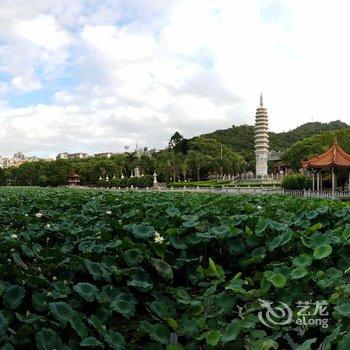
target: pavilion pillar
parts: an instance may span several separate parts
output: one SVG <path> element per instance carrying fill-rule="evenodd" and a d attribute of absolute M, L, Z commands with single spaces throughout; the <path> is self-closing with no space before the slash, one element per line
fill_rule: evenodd
<path fill-rule="evenodd" d="M 348 177 L 348 191 L 350 191 L 350 170 L 349 168 Z"/>
<path fill-rule="evenodd" d="M 315 175 L 313 171 L 312 176 L 312 190 L 314 193 L 315 189 Z M 349 179 L 350 177 L 350 170 L 349 172 Z"/>
<path fill-rule="evenodd" d="M 321 170 L 320 175 L 320 191 L 323 191 L 323 175 Z"/>
<path fill-rule="evenodd" d="M 334 167 L 332 167 L 332 172 L 331 170 L 332 176 L 332 193 L 336 192 L 335 191 L 336 184 L 335 181 L 336 183 L 335 174 Z"/>
<path fill-rule="evenodd" d="M 320 190 L 320 173 L 321 172 L 317 171 L 317 185 L 316 183 L 317 188 L 317 192 L 321 191 Z"/>

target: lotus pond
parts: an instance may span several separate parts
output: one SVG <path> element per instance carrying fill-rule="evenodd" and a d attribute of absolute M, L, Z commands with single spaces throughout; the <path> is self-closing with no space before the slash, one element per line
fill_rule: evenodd
<path fill-rule="evenodd" d="M 2 188 L 0 192 L 0 349 L 76 349 L 85 348 L 170 350 L 193 349 L 350 349 L 350 205 L 341 202 L 276 196 L 229 196 L 214 194 L 139 192 L 121 192 L 98 190 L 20 188 L 12 189 Z M 301 305 L 305 314 L 299 323 Z M 316 323 L 319 317 L 327 323 Z"/>

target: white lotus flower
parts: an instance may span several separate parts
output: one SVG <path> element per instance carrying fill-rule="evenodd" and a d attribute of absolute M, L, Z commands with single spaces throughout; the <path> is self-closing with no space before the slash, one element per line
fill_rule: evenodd
<path fill-rule="evenodd" d="M 12 234 L 11 237 L 12 239 L 16 239 L 19 237 L 15 234 Z"/>
<path fill-rule="evenodd" d="M 38 218 L 40 218 L 44 215 L 40 212 L 39 212 L 34 215 Z"/>
<path fill-rule="evenodd" d="M 49 224 L 47 224 L 46 227 L 49 228 L 52 226 Z"/>
<path fill-rule="evenodd" d="M 158 244 L 162 244 L 164 240 L 164 236 L 163 238 L 157 231 L 154 234 L 154 242 Z"/>
<path fill-rule="evenodd" d="M 113 212 L 109 210 L 107 211 L 106 212 L 107 215 L 111 215 L 112 213 Z"/>
<path fill-rule="evenodd" d="M 262 206 L 257 206 L 257 209 L 260 210 L 262 209 Z"/>

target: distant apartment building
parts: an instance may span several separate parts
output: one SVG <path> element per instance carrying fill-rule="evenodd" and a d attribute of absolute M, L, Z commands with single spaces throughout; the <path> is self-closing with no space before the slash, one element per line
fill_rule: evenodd
<path fill-rule="evenodd" d="M 76 158 L 80 159 L 87 158 L 88 156 L 88 154 L 87 153 L 80 152 L 76 153 L 68 154 L 68 159 L 78 159 Z"/>
<path fill-rule="evenodd" d="M 68 159 L 68 153 L 66 152 L 62 152 L 64 153 L 59 153 L 56 157 L 57 160 L 62 159 Z"/>
<path fill-rule="evenodd" d="M 113 154 L 112 152 L 101 152 L 103 153 L 98 153 L 94 154 L 94 157 L 97 158 L 111 158 Z"/>
<path fill-rule="evenodd" d="M 40 160 L 45 161 L 50 161 L 53 159 L 51 158 L 39 158 L 35 156 L 25 156 L 22 152 L 18 152 L 14 154 L 12 158 L 6 157 L 1 157 L 0 155 L 0 168 L 18 167 L 22 164 L 28 162 L 36 162 Z"/>
<path fill-rule="evenodd" d="M 62 152 L 64 153 L 59 153 L 56 157 L 57 160 L 62 159 L 80 159 L 87 158 L 89 154 L 81 152 L 76 153 L 72 153 Z"/>
<path fill-rule="evenodd" d="M 24 154 L 20 151 L 19 151 L 17 152 L 13 155 L 13 157 L 14 159 L 23 160 L 27 159 L 26 158 Z"/>

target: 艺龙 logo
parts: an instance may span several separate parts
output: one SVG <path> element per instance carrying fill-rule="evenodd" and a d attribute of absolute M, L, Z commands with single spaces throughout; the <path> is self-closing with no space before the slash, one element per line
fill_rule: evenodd
<path fill-rule="evenodd" d="M 258 316 L 260 321 L 266 326 L 271 328 L 277 325 L 286 325 L 292 322 L 293 314 L 291 308 L 286 304 L 282 302 L 279 302 L 280 305 L 273 307 L 272 304 L 274 304 L 270 301 L 259 299 L 261 306 L 265 308 L 265 310 L 259 311 Z"/>

